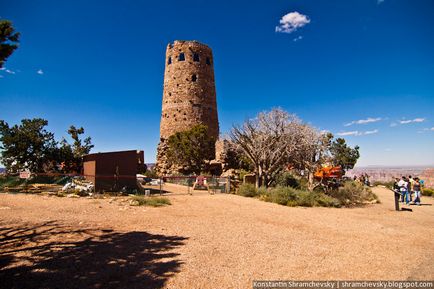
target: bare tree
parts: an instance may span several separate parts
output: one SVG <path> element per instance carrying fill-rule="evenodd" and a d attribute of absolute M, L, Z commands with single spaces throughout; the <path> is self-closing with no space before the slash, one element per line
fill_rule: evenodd
<path fill-rule="evenodd" d="M 241 126 L 234 126 L 230 134 L 231 140 L 242 150 L 245 155 L 253 164 L 256 177 L 256 187 L 267 186 L 272 182 L 276 174 L 282 170 L 287 163 L 289 154 L 297 141 L 297 133 L 300 122 L 297 117 L 286 112 L 279 108 L 275 108 L 268 112 L 262 112 L 256 118 L 248 120 Z"/>
<path fill-rule="evenodd" d="M 308 190 L 313 191 L 321 182 L 315 182 L 314 174 L 324 164 L 340 162 L 349 166 L 355 164 L 359 155 L 357 146 L 353 149 L 346 146 L 344 140 L 337 140 L 333 142 L 333 135 L 330 133 L 322 133 L 315 128 L 307 124 L 303 123 L 294 115 L 286 112 L 279 108 L 275 108 L 269 112 L 262 112 L 256 118 L 248 120 L 241 126 L 234 126 L 231 131 L 230 138 L 250 161 L 253 165 L 256 178 L 256 187 L 263 186 L 269 186 L 280 172 L 289 167 L 295 170 L 308 180 Z"/>
<path fill-rule="evenodd" d="M 334 136 L 329 133 L 323 134 L 313 127 L 306 124 L 298 126 L 298 138 L 297 145 L 288 153 L 290 165 L 301 173 L 307 175 L 308 185 L 308 190 L 312 191 L 318 184 L 315 183 L 314 174 L 320 167 L 323 164 L 330 160 L 329 149 L 331 140 Z"/>

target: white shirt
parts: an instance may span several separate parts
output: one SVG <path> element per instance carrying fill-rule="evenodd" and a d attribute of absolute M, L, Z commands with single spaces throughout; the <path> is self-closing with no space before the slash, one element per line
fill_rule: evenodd
<path fill-rule="evenodd" d="M 407 191 L 407 187 L 408 183 L 402 179 L 398 182 L 398 186 L 400 187 L 400 191 Z"/>

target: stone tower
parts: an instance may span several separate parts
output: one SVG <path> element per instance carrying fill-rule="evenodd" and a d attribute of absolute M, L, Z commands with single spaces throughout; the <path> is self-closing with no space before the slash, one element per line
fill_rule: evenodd
<path fill-rule="evenodd" d="M 202 124 L 207 125 L 209 134 L 217 140 L 219 133 L 219 128 L 217 110 L 212 51 L 209 47 L 196 41 L 176 41 L 167 45 L 166 52 L 166 56 L 161 120 L 160 125 L 160 141 L 157 153 L 157 171 L 161 174 L 168 174 L 172 173 L 166 162 L 165 153 L 167 149 L 167 139 L 176 132 L 187 130 L 198 124 Z"/>

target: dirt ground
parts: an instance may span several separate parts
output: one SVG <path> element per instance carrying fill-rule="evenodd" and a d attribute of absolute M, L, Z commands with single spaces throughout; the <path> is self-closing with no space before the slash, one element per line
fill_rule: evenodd
<path fill-rule="evenodd" d="M 434 209 L 432 198 L 423 198 L 424 206 L 411 206 L 413 212 L 394 212 L 392 193 L 384 188 L 374 188 L 382 203 L 361 208 L 291 208 L 233 195 L 199 193 L 169 196 L 173 205 L 159 208 L 129 206 L 127 200 L 120 198 L 95 199 L 81 198 L 64 198 L 36 195 L 0 194 L 0 288 L 252 288 L 252 280 L 377 280 L 406 279 L 434 280 Z"/>

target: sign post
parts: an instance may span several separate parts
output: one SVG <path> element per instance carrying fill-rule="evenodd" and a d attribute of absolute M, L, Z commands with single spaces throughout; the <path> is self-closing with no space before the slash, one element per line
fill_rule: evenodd
<path fill-rule="evenodd" d="M 26 179 L 30 178 L 31 174 L 29 171 L 24 171 L 20 172 L 20 176 L 19 174 L 20 179 Z"/>

